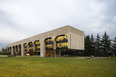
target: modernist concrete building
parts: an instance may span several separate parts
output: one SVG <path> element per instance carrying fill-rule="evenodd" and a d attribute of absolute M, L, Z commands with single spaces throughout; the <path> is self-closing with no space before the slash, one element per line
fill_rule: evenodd
<path fill-rule="evenodd" d="M 16 55 L 25 56 L 37 55 L 41 57 L 50 56 L 60 56 L 61 54 L 61 52 L 69 50 L 84 50 L 84 32 L 75 28 L 72 27 L 68 25 L 63 27 L 62 27 L 54 30 L 43 33 L 32 37 L 21 40 L 10 44 L 8 44 L 8 51 L 11 52 L 11 55 L 18 56 Z"/>

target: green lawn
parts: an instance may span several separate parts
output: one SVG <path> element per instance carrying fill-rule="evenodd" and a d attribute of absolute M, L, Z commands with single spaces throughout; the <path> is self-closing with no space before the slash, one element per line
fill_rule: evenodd
<path fill-rule="evenodd" d="M 8 57 L 6 58 L 0 58 L 0 77 L 116 77 L 116 58 L 112 58 L 98 59 L 77 59 L 61 58 L 50 58 L 46 57 L 48 58 L 32 57 Z"/>

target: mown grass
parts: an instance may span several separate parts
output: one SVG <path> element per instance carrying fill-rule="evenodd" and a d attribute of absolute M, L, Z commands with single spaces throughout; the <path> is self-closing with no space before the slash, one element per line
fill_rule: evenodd
<path fill-rule="evenodd" d="M 98 59 L 77 59 L 61 58 L 50 58 L 46 57 L 48 58 L 32 57 L 8 57 L 6 58 L 0 58 L 0 77 L 116 77 L 116 58 L 112 58 Z"/>

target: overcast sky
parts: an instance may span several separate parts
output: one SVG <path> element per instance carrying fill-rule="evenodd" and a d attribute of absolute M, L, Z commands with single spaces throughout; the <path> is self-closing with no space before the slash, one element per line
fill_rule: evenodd
<path fill-rule="evenodd" d="M 86 36 L 88 34 L 92 34 L 92 32 L 95 36 L 97 33 L 102 34 L 105 32 L 103 31 L 107 31 L 107 32 L 111 38 L 114 38 L 116 35 L 116 0 L 0 0 L 0 43 L 5 44 L 17 41 L 29 37 L 45 32 L 67 25 L 71 25 L 71 26 L 81 30 L 85 32 Z"/>

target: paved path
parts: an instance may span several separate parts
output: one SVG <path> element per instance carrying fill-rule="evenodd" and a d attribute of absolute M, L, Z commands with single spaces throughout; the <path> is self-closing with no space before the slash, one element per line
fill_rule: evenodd
<path fill-rule="evenodd" d="M 107 57 L 63 57 L 61 58 L 66 58 L 79 59 L 98 59 L 109 58 Z"/>

